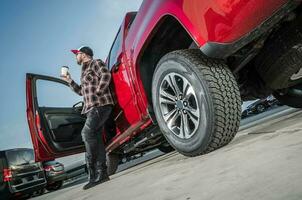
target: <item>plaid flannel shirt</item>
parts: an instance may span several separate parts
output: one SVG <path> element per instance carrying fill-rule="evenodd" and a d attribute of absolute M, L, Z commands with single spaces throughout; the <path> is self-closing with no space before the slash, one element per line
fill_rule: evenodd
<path fill-rule="evenodd" d="M 114 105 L 114 103 L 110 89 L 109 84 L 110 86 L 111 76 L 110 72 L 107 68 L 102 62 L 97 62 L 95 59 L 90 61 L 86 62 L 82 65 L 81 80 L 81 85 L 79 85 L 72 80 L 70 81 L 69 85 L 72 90 L 84 98 L 84 105 L 83 109 L 81 113 L 84 114 L 90 111 L 93 107 L 97 107 L 107 105 Z"/>

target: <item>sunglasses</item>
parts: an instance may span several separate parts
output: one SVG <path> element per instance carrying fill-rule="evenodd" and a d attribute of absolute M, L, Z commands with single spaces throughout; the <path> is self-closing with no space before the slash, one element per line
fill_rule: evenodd
<path fill-rule="evenodd" d="M 79 52 L 75 54 L 76 56 L 80 54 L 83 54 L 83 52 Z"/>

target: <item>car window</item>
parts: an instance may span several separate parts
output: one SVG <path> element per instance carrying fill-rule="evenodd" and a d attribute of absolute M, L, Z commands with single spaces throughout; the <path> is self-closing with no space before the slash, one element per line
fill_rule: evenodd
<path fill-rule="evenodd" d="M 114 42 L 111 48 L 109 55 L 109 66 L 108 64 L 110 71 L 112 67 L 114 65 L 116 61 L 118 56 L 118 52 L 121 46 L 122 35 L 121 32 L 122 34 L 121 27 L 118 32 Z"/>
<path fill-rule="evenodd" d="M 15 166 L 27 164 L 36 162 L 35 161 L 34 158 L 34 154 L 33 150 L 29 149 L 25 149 L 23 150 L 16 150 L 6 151 L 6 156 L 8 163 L 9 166 Z"/>
<path fill-rule="evenodd" d="M 45 165 L 55 165 L 59 163 L 56 161 L 48 161 L 43 164 Z"/>
<path fill-rule="evenodd" d="M 126 37 L 131 26 L 135 18 L 137 13 L 133 13 L 130 17 L 130 20 L 128 24 L 126 29 L 125 30 L 125 37 Z"/>
<path fill-rule="evenodd" d="M 73 106 L 76 102 L 82 101 L 82 97 L 77 94 L 71 90 L 71 88 L 63 84 L 57 82 L 45 80 L 37 80 L 36 83 L 37 96 L 38 106 L 41 107 L 53 107 L 58 108 L 62 107 L 69 108 Z"/>

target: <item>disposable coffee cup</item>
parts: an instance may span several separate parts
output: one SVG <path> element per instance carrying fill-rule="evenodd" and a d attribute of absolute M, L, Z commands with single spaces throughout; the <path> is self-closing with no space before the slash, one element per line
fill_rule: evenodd
<path fill-rule="evenodd" d="M 68 73 L 69 67 L 67 66 L 62 66 L 61 69 L 61 75 L 62 77 L 66 77 Z"/>

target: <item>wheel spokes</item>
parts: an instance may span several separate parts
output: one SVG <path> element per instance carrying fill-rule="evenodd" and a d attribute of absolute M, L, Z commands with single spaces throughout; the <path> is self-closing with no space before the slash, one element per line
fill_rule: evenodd
<path fill-rule="evenodd" d="M 181 75 L 176 73 L 170 73 L 165 76 L 160 86 L 159 94 L 159 98 L 160 108 L 163 115 L 163 118 L 169 130 L 173 132 L 177 137 L 184 139 L 188 139 L 193 136 L 199 126 L 200 116 L 198 104 L 194 89 L 188 80 Z"/>
<path fill-rule="evenodd" d="M 196 118 L 199 118 L 199 108 L 196 108 L 196 109 L 189 106 L 185 109 L 189 112 L 187 113 L 189 113 Z"/>
<path fill-rule="evenodd" d="M 195 96 L 195 93 L 192 86 L 189 85 L 189 87 L 188 85 L 184 94 L 184 97 L 187 99 L 189 99 L 192 95 Z"/>
<path fill-rule="evenodd" d="M 197 127 L 198 127 L 199 122 L 197 118 L 195 118 L 195 116 L 188 112 L 189 117 L 190 115 L 190 119 L 196 128 Z"/>
<path fill-rule="evenodd" d="M 168 123 L 167 124 L 170 129 L 174 129 L 172 128 L 177 125 L 175 123 L 177 119 L 177 118 L 181 115 L 177 112 L 175 112 L 171 117 L 169 120 L 167 120 Z"/>
<path fill-rule="evenodd" d="M 160 103 L 171 104 L 175 104 L 175 101 L 176 97 L 171 94 L 170 94 L 163 89 L 161 87 L 160 92 Z"/>
<path fill-rule="evenodd" d="M 196 128 L 197 127 L 198 127 L 200 115 L 199 114 L 199 110 L 198 108 L 196 109 L 189 107 L 188 106 L 187 112 L 190 118 L 190 119 Z"/>
<path fill-rule="evenodd" d="M 190 133 L 190 128 L 189 126 L 188 115 L 183 113 L 182 112 L 181 117 L 180 133 L 180 137 L 187 138 L 189 137 Z"/>
<path fill-rule="evenodd" d="M 165 97 L 165 98 L 170 100 L 171 101 L 175 101 L 176 98 L 177 97 L 167 92 L 162 88 L 160 90 L 160 95 L 161 97 Z"/>
<path fill-rule="evenodd" d="M 170 118 L 174 116 L 177 111 L 178 110 L 174 109 L 169 112 L 165 114 L 164 114 L 163 118 L 164 116 L 164 119 L 166 122 L 170 120 Z"/>
<path fill-rule="evenodd" d="M 171 79 L 173 85 L 176 92 L 177 97 L 178 96 L 182 93 L 181 92 L 176 79 L 176 75 L 174 74 L 172 75 L 170 75 L 170 79 Z"/>
<path fill-rule="evenodd" d="M 174 87 L 172 80 L 171 75 L 167 75 L 164 79 L 164 81 L 168 84 L 169 88 L 171 88 L 173 92 L 175 95 L 176 96 L 177 96 L 177 92 L 175 88 Z"/>
<path fill-rule="evenodd" d="M 186 95 L 188 90 L 190 89 L 188 88 L 192 88 L 191 87 L 187 80 L 183 80 L 183 91 L 182 92 L 184 96 L 185 99 L 187 95 Z"/>

